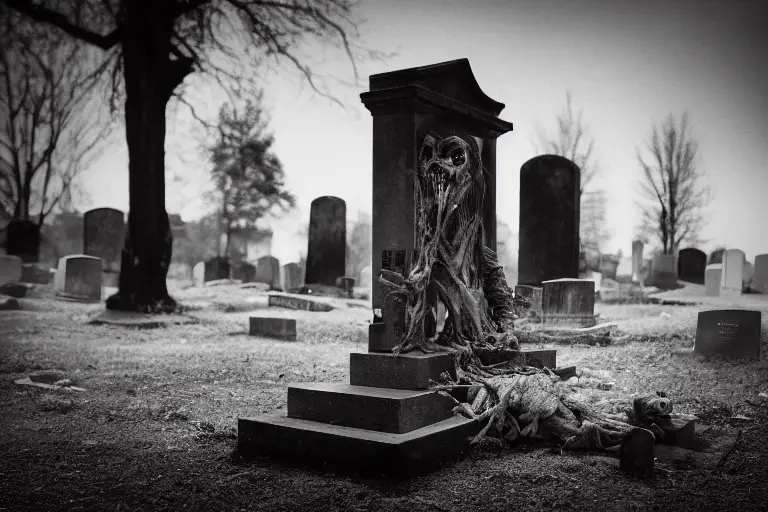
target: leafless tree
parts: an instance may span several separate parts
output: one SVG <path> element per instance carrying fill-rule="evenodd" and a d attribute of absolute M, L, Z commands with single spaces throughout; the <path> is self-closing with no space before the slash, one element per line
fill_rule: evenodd
<path fill-rule="evenodd" d="M 108 119 L 101 115 L 91 96 L 100 76 L 93 50 L 61 33 L 38 26 L 0 4 L 0 22 L 3 26 L 0 36 L 0 216 L 10 220 L 34 220 L 40 227 L 55 208 L 68 208 L 76 178 L 102 151 L 110 130 Z"/>
<path fill-rule="evenodd" d="M 640 186 L 644 201 L 640 203 L 642 218 L 640 232 L 645 234 L 647 239 L 657 238 L 660 243 L 663 254 L 674 254 L 682 242 L 701 243 L 700 232 L 704 218 L 703 211 L 711 199 L 709 188 L 702 183 L 703 174 L 697 170 L 697 158 L 698 142 L 691 137 L 688 114 L 683 114 L 679 126 L 671 113 L 661 127 L 654 126 L 646 148 L 649 155 L 648 161 L 644 159 L 638 150 L 638 159 L 642 172 Z"/>
<path fill-rule="evenodd" d="M 110 102 L 114 109 L 123 99 L 129 162 L 129 213 L 127 234 L 122 256 L 119 292 L 107 299 L 107 309 L 151 311 L 173 311 L 177 305 L 167 292 L 166 277 L 172 250 L 172 237 L 165 205 L 165 161 L 166 107 L 173 96 L 191 108 L 193 116 L 198 117 L 192 105 L 184 97 L 182 83 L 190 74 L 197 72 L 210 79 L 210 86 L 219 86 L 233 97 L 247 97 L 262 85 L 263 67 L 287 63 L 301 75 L 314 91 L 340 104 L 339 100 L 333 98 L 302 52 L 309 42 L 331 43 L 347 54 L 357 83 L 357 59 L 364 55 L 370 58 L 382 57 L 379 53 L 363 49 L 357 45 L 359 21 L 354 17 L 356 3 L 350 0 L 0 0 L 4 4 L 39 22 L 56 26 L 71 36 L 103 50 L 113 84 Z"/>

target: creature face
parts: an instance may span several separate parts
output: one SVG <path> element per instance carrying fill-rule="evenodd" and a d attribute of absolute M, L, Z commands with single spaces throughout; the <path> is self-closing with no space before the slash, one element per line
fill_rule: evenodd
<path fill-rule="evenodd" d="M 467 141 L 455 135 L 440 139 L 429 133 L 425 138 L 420 151 L 419 160 L 419 167 L 424 173 L 442 184 L 456 183 L 472 177 L 477 166 L 473 165 L 476 153 Z"/>

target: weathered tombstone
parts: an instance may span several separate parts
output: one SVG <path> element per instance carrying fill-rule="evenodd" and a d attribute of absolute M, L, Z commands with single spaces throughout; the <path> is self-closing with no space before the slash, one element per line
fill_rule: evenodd
<path fill-rule="evenodd" d="M 748 357 L 759 360 L 760 354 L 761 311 L 730 309 L 722 310 L 703 311 L 698 313 L 697 329 L 694 347 L 694 352 L 704 355 L 718 355 L 728 357 Z"/>
<path fill-rule="evenodd" d="M 704 283 L 704 276 L 707 263 L 707 254 L 700 250 L 695 248 L 687 248 L 679 251 L 678 256 L 678 279 L 685 281 L 700 284 Z"/>
<path fill-rule="evenodd" d="M 193 279 L 196 287 L 200 287 L 204 286 L 205 280 L 205 262 L 199 262 L 194 266 L 192 271 L 193 275 Z"/>
<path fill-rule="evenodd" d="M 650 276 L 648 280 L 650 285 L 663 289 L 673 289 L 677 288 L 677 257 L 673 254 L 656 254 L 653 258 L 651 268 Z"/>
<path fill-rule="evenodd" d="M 638 239 L 632 242 L 632 281 L 643 284 L 644 279 L 643 266 L 643 255 L 644 243 Z"/>
<path fill-rule="evenodd" d="M 284 291 L 296 289 L 302 286 L 302 269 L 298 263 L 294 262 L 291 262 L 283 265 L 283 287 Z"/>
<path fill-rule="evenodd" d="M 515 296 L 526 298 L 531 303 L 529 311 L 535 319 L 540 319 L 542 312 L 542 288 L 528 285 L 515 285 L 514 292 Z"/>
<path fill-rule="evenodd" d="M 281 318 L 255 317 L 249 317 L 249 335 L 256 336 L 261 336 L 275 338 L 287 341 L 296 341 L 297 332 L 295 319 Z"/>
<path fill-rule="evenodd" d="M 54 290 L 57 296 L 81 300 L 100 300 L 102 295 L 102 263 L 100 258 L 86 255 L 71 255 L 60 258 L 54 281 Z"/>
<path fill-rule="evenodd" d="M 257 260 L 255 282 L 265 283 L 269 285 L 273 288 L 280 288 L 280 264 L 278 259 L 273 256 L 263 256 Z"/>
<path fill-rule="evenodd" d="M 372 285 L 372 268 L 370 265 L 363 268 L 360 272 L 360 286 L 366 288 L 370 288 Z"/>
<path fill-rule="evenodd" d="M 616 280 L 619 263 L 619 259 L 617 257 L 610 255 L 603 255 L 600 261 L 600 271 L 604 278 Z"/>
<path fill-rule="evenodd" d="M 22 271 L 22 260 L 20 257 L 13 255 L 0 255 L 0 286 L 10 282 L 17 282 L 21 281 Z"/>
<path fill-rule="evenodd" d="M 37 263 L 39 259 L 40 237 L 40 230 L 36 223 L 29 220 L 22 220 L 20 221 L 12 221 L 8 224 L 7 229 L 6 251 L 8 255 L 15 255 L 20 257 L 24 263 Z"/>
<path fill-rule="evenodd" d="M 321 284 L 334 286 L 337 277 L 345 275 L 346 235 L 346 203 L 341 198 L 330 196 L 322 196 L 312 201 L 311 205 L 305 280 L 305 284 Z"/>
<path fill-rule="evenodd" d="M 101 258 L 103 262 L 103 271 L 111 273 L 119 273 L 121 254 L 125 231 L 125 221 L 123 211 L 111 208 L 97 208 L 84 213 L 83 220 L 83 254 Z"/>
<path fill-rule="evenodd" d="M 751 288 L 759 293 L 768 294 L 768 254 L 760 254 L 755 257 L 754 269 L 751 284 Z"/>
<path fill-rule="evenodd" d="M 714 297 L 719 296 L 722 273 L 722 264 L 709 264 L 705 269 L 705 295 Z"/>
<path fill-rule="evenodd" d="M 707 264 L 718 264 L 722 263 L 723 255 L 725 249 L 717 249 L 712 252 L 711 252 L 707 261 Z"/>
<path fill-rule="evenodd" d="M 228 259 L 224 257 L 215 257 L 208 260 L 204 264 L 204 283 L 206 282 L 230 278 L 230 265 Z"/>
<path fill-rule="evenodd" d="M 430 382 L 439 379 L 444 372 L 456 379 L 454 360 L 450 354 L 411 352 L 395 355 L 390 352 L 350 353 L 350 384 L 299 384 L 288 386 L 288 416 L 265 416 L 238 419 L 238 444 L 241 451 L 299 456 L 357 468 L 374 467 L 381 472 L 403 474 L 419 472 L 456 459 L 469 449 L 468 439 L 476 432 L 476 422 L 452 413 L 452 401 L 429 390 Z M 360 96 L 373 116 L 373 309 L 382 311 L 385 294 L 377 278 L 383 269 L 402 275 L 410 270 L 417 241 L 415 172 L 420 148 L 430 130 L 446 133 L 459 132 L 475 138 L 484 164 L 485 198 L 480 206 L 486 246 L 496 250 L 495 179 L 495 139 L 513 127 L 497 117 L 504 106 L 485 95 L 478 86 L 466 59 L 370 76 L 371 91 Z M 343 259 L 337 271 L 325 273 L 334 280 L 344 273 Z M 371 324 L 371 337 L 382 328 L 381 314 L 375 324 Z M 316 416 L 309 408 L 323 403 L 323 416 Z M 574 272 L 579 252 L 573 251 Z M 382 412 L 375 414 L 358 414 L 361 410 Z M 344 254 L 343 237 L 340 252 Z"/>
<path fill-rule="evenodd" d="M 241 262 L 234 266 L 232 273 L 232 279 L 240 280 L 243 283 L 249 283 L 255 281 L 256 273 L 256 266 L 246 262 Z"/>
<path fill-rule="evenodd" d="M 742 295 L 742 282 L 745 257 L 744 252 L 738 249 L 728 249 L 723 252 L 722 259 L 722 271 L 720 289 L 720 297 L 737 297 Z"/>
<path fill-rule="evenodd" d="M 564 279 L 550 280 L 542 282 L 542 322 L 548 324 L 577 325 L 583 327 L 593 327 L 596 323 L 594 314 L 595 294 L 595 282 L 587 279 Z"/>
<path fill-rule="evenodd" d="M 543 281 L 562 278 L 577 278 L 579 269 L 580 183 L 580 170 L 578 166 L 564 157 L 553 155 L 541 155 L 524 162 L 520 172 L 520 209 L 518 275 L 518 285 L 541 286 Z"/>

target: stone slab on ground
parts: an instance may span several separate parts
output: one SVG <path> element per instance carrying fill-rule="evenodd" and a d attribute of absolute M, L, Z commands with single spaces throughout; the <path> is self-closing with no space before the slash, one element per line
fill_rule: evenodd
<path fill-rule="evenodd" d="M 127 311 L 115 311 L 105 309 L 91 318 L 88 323 L 94 325 L 100 325 L 105 324 L 139 328 L 157 328 L 169 325 L 193 324 L 199 321 L 195 318 L 190 316 L 179 314 L 149 314 Z"/>
<path fill-rule="evenodd" d="M 296 320 L 291 318 L 255 317 L 249 317 L 249 335 L 254 336 L 260 336 L 274 338 L 286 341 L 296 341 L 297 337 Z"/>
<path fill-rule="evenodd" d="M 433 470 L 444 464 L 457 461 L 469 451 L 469 440 L 478 432 L 478 422 L 456 415 L 434 424 L 401 434 L 387 433 L 297 419 L 279 415 L 271 416 L 238 418 L 238 448 L 241 453 L 274 455 L 329 464 L 358 470 L 398 476 L 408 476 Z"/>
<path fill-rule="evenodd" d="M 430 380 L 438 381 L 443 372 L 447 372 L 456 380 L 455 368 L 452 354 L 443 353 L 432 353 L 426 354 L 420 351 L 414 351 L 396 356 L 390 353 L 364 353 L 354 352 L 350 353 L 350 384 L 358 386 L 364 386 L 384 388 L 417 390 L 430 388 Z"/>
<path fill-rule="evenodd" d="M 281 307 L 296 310 L 302 310 L 320 312 L 327 312 L 336 308 L 329 301 L 319 298 L 309 297 L 305 295 L 283 293 L 281 292 L 268 293 L 268 303 L 269 307 Z"/>
<path fill-rule="evenodd" d="M 14 383 L 20 385 L 29 385 L 47 389 L 65 390 L 80 391 L 87 391 L 83 388 L 73 386 L 60 386 L 52 384 L 48 384 L 43 382 L 37 382 L 33 381 L 28 377 L 25 378 L 16 380 L 15 379 Z"/>
<path fill-rule="evenodd" d="M 417 391 L 379 388 L 328 383 L 312 382 L 288 386 L 287 417 L 382 432 L 397 433 L 406 433 L 446 419 L 452 416 L 453 399 L 431 391 Z"/>

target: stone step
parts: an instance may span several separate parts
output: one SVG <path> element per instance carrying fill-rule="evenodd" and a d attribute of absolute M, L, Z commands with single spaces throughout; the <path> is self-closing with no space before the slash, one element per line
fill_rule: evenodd
<path fill-rule="evenodd" d="M 454 462 L 467 453 L 470 439 L 479 431 L 477 421 L 456 415 L 437 423 L 403 434 L 386 433 L 303 420 L 280 415 L 238 418 L 238 450 L 245 455 L 272 455 L 317 462 L 364 472 L 405 476 L 428 472 L 444 464 Z"/>
<path fill-rule="evenodd" d="M 443 372 L 447 372 L 456 380 L 456 375 L 453 355 L 445 353 L 432 353 L 426 354 L 420 351 L 405 353 L 396 356 L 390 353 L 362 353 L 354 352 L 350 353 L 350 384 L 356 386 L 398 389 L 419 390 L 428 389 L 431 380 L 438 381 Z"/>
<path fill-rule="evenodd" d="M 369 430 L 392 433 L 406 433 L 449 418 L 452 414 L 453 400 L 432 391 L 417 391 L 314 382 L 297 384 L 288 387 L 288 402 L 287 413 L 288 417 Z"/>

